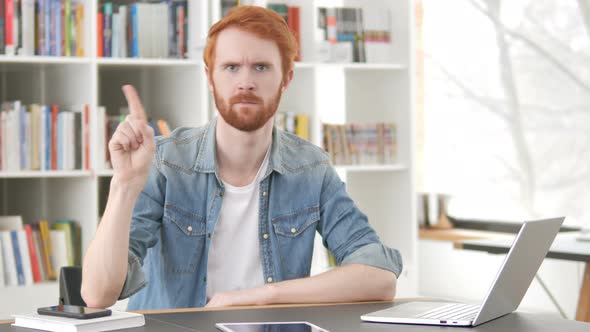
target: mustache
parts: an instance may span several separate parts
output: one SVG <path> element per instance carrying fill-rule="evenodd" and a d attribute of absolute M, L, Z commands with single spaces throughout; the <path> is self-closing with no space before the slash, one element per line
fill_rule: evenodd
<path fill-rule="evenodd" d="M 253 93 L 243 93 L 231 97 L 229 101 L 231 103 L 229 104 L 244 103 L 256 103 L 261 104 L 263 99 L 257 96 Z"/>

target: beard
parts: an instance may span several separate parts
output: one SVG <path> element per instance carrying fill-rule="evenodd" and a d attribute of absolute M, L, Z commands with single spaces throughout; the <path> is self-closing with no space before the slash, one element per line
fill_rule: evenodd
<path fill-rule="evenodd" d="M 231 97 L 228 101 L 217 94 L 214 86 L 213 93 L 216 106 L 220 114 L 227 123 L 233 127 L 241 131 L 248 132 L 256 131 L 265 125 L 268 121 L 276 112 L 282 95 L 281 87 L 266 105 L 262 99 L 251 92 L 242 93 Z M 238 103 L 255 103 L 247 106 L 239 106 Z"/>

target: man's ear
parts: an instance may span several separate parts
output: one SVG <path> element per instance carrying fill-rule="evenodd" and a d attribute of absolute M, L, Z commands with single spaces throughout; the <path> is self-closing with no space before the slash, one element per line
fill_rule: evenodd
<path fill-rule="evenodd" d="M 294 72 L 292 68 L 287 74 L 283 81 L 283 85 L 281 91 L 283 93 L 284 93 L 286 89 L 287 89 L 291 82 L 293 78 L 293 74 Z"/>
<path fill-rule="evenodd" d="M 212 72 L 209 71 L 208 67 L 206 67 L 204 68 L 207 79 L 208 87 L 211 92 L 213 91 L 212 76 Z"/>

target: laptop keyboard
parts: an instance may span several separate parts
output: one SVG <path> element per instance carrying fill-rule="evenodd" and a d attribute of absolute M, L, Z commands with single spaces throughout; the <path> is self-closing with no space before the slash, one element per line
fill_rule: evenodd
<path fill-rule="evenodd" d="M 479 310 L 480 306 L 476 305 L 471 305 L 458 303 L 454 304 L 445 305 L 441 307 L 425 312 L 417 316 L 417 318 L 432 319 L 457 320 L 473 320 Z"/>

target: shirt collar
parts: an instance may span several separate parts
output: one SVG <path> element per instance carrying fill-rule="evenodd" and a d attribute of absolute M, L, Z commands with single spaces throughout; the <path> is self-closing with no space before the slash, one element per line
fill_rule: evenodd
<path fill-rule="evenodd" d="M 211 173 L 216 173 L 216 133 L 217 117 L 214 117 L 206 126 L 203 135 L 195 163 L 194 170 L 198 172 Z M 283 174 L 284 172 L 283 160 L 281 152 L 281 135 L 274 126 L 273 126 L 271 148 L 269 162 L 266 173 L 262 177 L 262 179 L 266 178 L 273 170 Z"/>

